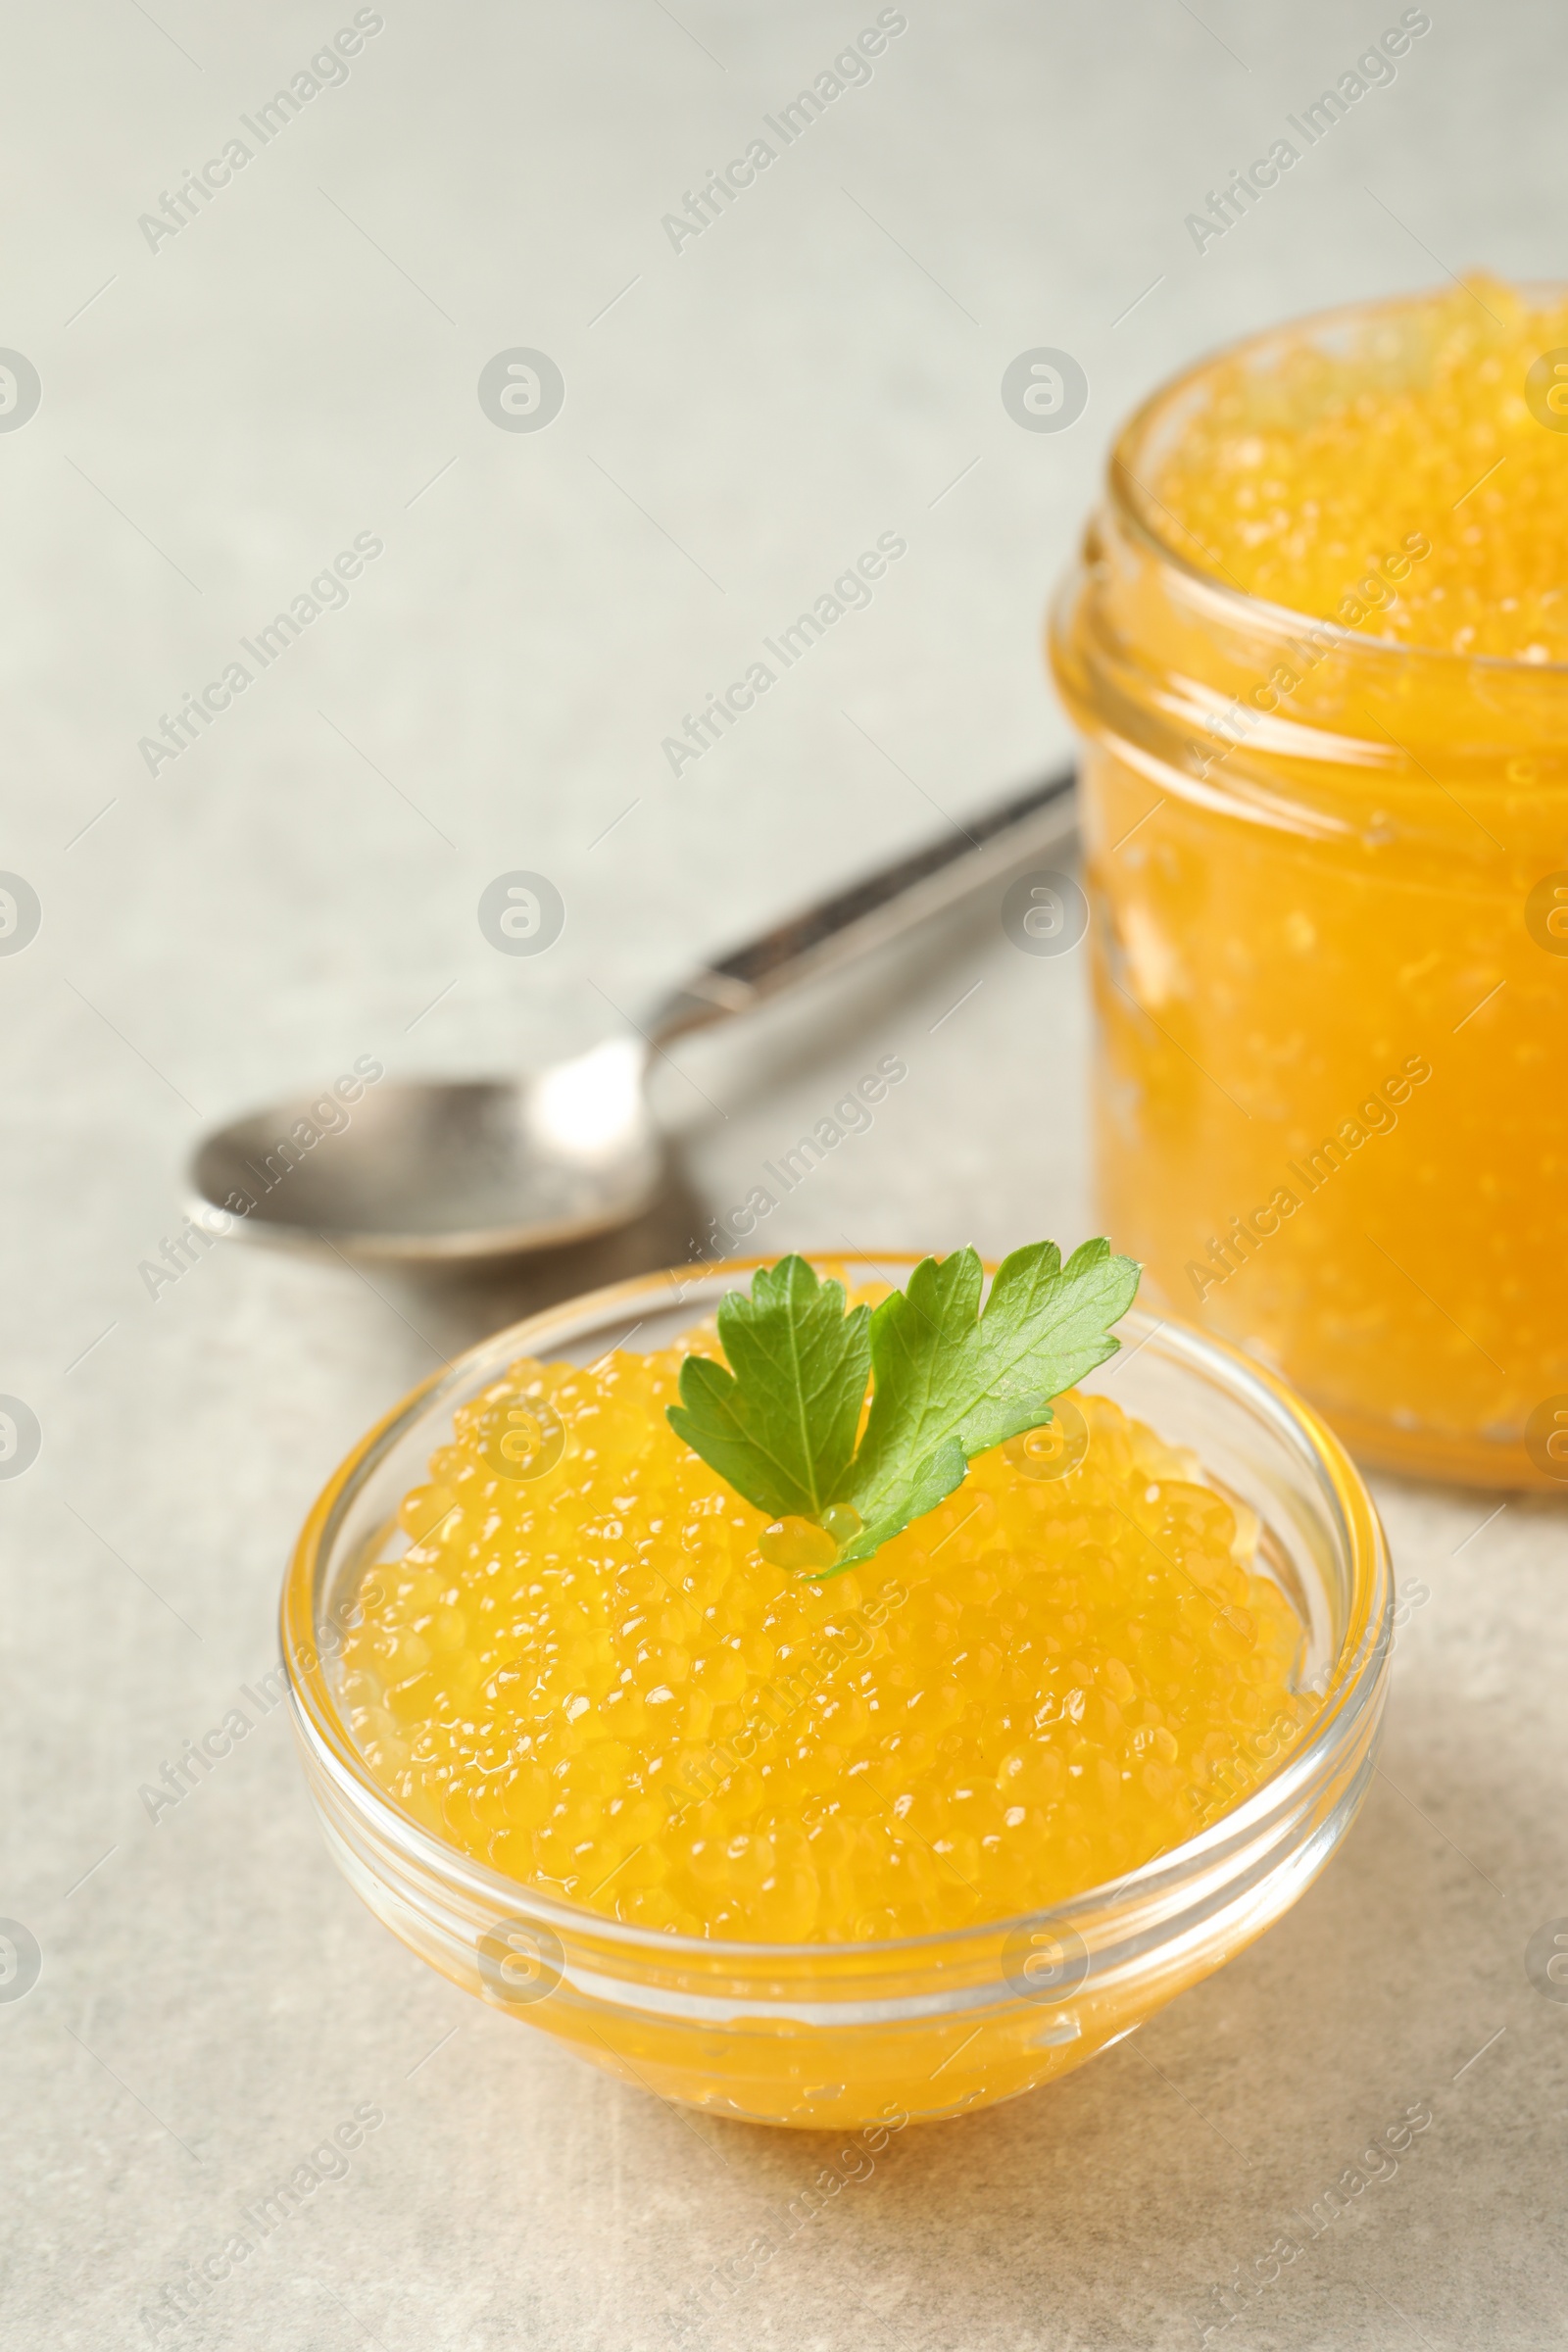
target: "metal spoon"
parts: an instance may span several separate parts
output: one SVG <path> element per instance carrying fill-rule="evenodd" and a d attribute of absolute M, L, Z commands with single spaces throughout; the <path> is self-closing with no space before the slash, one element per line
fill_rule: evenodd
<path fill-rule="evenodd" d="M 647 1206 L 661 1180 L 663 1151 L 644 1094 L 649 1061 L 675 1038 L 743 1012 L 791 986 L 847 964 L 999 877 L 1028 856 L 1063 851 L 1074 833 L 1073 776 L 1070 770 L 1010 798 L 965 827 L 841 891 L 700 971 L 653 1009 L 637 1032 L 538 1071 L 506 1079 L 404 1081 L 369 1085 L 347 1108 L 332 1090 L 253 1112 L 206 1137 L 191 1160 L 192 1209 L 205 1228 L 259 1242 L 362 1257 L 417 1262 L 510 1255 L 573 1241 L 627 1223 Z"/>

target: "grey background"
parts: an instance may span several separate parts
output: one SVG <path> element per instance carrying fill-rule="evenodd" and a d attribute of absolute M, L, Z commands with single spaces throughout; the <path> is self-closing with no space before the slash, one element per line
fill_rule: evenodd
<path fill-rule="evenodd" d="M 179 1163 L 203 1122 L 373 1054 L 394 1070 L 486 1068 L 589 1041 L 688 962 L 1022 780 L 1067 748 L 1037 640 L 1120 413 L 1202 347 L 1294 311 L 1432 281 L 1478 261 L 1523 276 L 1560 272 L 1567 171 L 1556 14 L 1434 0 L 1432 31 L 1242 225 L 1199 257 L 1183 217 L 1398 18 L 1397 7 L 1166 0 L 1079 8 L 909 0 L 904 36 L 714 226 L 675 254 L 660 220 L 875 17 L 875 7 L 385 5 L 385 30 L 187 228 L 150 253 L 137 220 L 314 54 L 353 10 L 103 0 L 6 13 L 0 177 L 8 229 L 0 337 L 40 370 L 40 412 L 1 444 L 4 737 L 0 859 L 39 892 L 42 931 L 0 968 L 0 1384 L 39 1415 L 42 1455 L 0 1493 L 5 1817 L 0 1904 L 39 1939 L 41 1980 L 0 2014 L 3 2324 L 18 2348 L 152 2341 L 138 2314 L 362 2101 L 386 2115 L 352 2165 L 165 2342 L 401 2352 L 662 2345 L 672 2304 L 808 2182 L 833 2146 L 686 2117 L 610 2082 L 437 1981 L 361 1912 L 318 1843 L 278 1709 L 197 1792 L 151 1824 L 136 1791 L 270 1662 L 280 1564 L 316 1488 L 365 1426 L 440 1356 L 547 1297 L 686 1253 L 769 1157 L 887 1052 L 910 1077 L 764 1227 L 767 1246 L 986 1245 L 1088 1231 L 1083 960 L 1018 955 L 989 905 L 748 1036 L 693 1045 L 660 1086 L 682 1159 L 667 1207 L 616 1245 L 513 1278 L 418 1289 L 223 1247 L 151 1300 L 137 1269 L 175 1226 Z M 1567 2009 L 1526 1980 L 1528 1936 L 1565 1913 L 1563 1520 L 1551 1506 L 1381 1486 L 1408 1600 L 1384 1772 L 1346 1853 L 1265 1942 L 1062 2086 L 988 2115 L 906 2134 L 710 2321 L 713 2347 L 1198 2347 L 1215 2301 L 1409 2104 L 1431 2102 L 1433 2126 L 1214 2342 L 1246 2347 L 1553 2346 L 1565 2335 L 1561 2218 Z M 885 530 L 909 552 L 720 747 L 673 778 L 661 740 Z M 149 777 L 137 742 L 363 530 L 386 553 L 196 745 Z M 1036 345 L 1069 350 L 1089 375 L 1089 410 L 1062 434 L 1020 431 L 999 398 L 1007 361 Z M 514 867 L 554 878 L 568 921 L 547 956 L 496 955 L 474 917 L 484 884 Z M 485 361 L 519 344 L 558 361 L 566 405 L 543 433 L 496 430 L 475 393 Z"/>

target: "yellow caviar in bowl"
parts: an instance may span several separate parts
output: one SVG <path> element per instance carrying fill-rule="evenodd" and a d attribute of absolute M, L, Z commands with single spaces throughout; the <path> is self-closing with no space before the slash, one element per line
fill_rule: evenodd
<path fill-rule="evenodd" d="M 371 1774 L 394 1800 L 433 1832 L 514 1878 L 625 1921 L 690 1935 L 766 1941 L 844 1941 L 913 1936 L 1040 1909 L 1141 1865 L 1239 1802 L 1296 1742 L 1318 1701 L 1296 1686 L 1303 1630 L 1281 1588 L 1255 1570 L 1256 1518 L 1206 1484 L 1199 1464 L 1097 1395 L 1057 1399 L 1056 1425 L 975 1459 L 961 1488 L 858 1569 L 818 1583 L 767 1558 L 790 1548 L 666 1424 L 684 1352 L 717 1350 L 710 1331 L 660 1354 L 609 1354 L 590 1368 L 524 1360 L 456 1414 L 456 1436 L 399 1511 L 410 1548 L 366 1572 L 341 1665 L 340 1702 Z"/>

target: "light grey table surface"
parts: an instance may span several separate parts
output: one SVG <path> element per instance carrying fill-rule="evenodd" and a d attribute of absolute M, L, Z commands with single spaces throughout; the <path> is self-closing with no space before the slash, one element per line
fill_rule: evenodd
<path fill-rule="evenodd" d="M 417 1288 L 224 1246 L 153 1298 L 141 1269 L 175 1227 L 180 1161 L 204 1122 L 368 1054 L 394 1071 L 485 1069 L 588 1041 L 682 965 L 1025 779 L 1067 748 L 1037 637 L 1120 413 L 1198 350 L 1270 318 L 1487 263 L 1522 276 L 1560 272 L 1567 173 L 1556 13 L 1433 0 L 1431 31 L 1240 228 L 1199 254 L 1184 216 L 1358 56 L 1398 7 L 1136 0 L 1121 8 L 909 0 L 882 56 L 700 236 L 673 243 L 662 221 L 879 12 L 701 0 L 384 8 L 350 70 L 262 142 L 240 128 L 356 12 L 92 0 L 5 14 L 3 343 L 39 371 L 38 414 L 0 439 L 5 736 L 0 862 L 37 890 L 43 927 L 0 971 L 0 1387 L 37 1414 L 42 1453 L 0 1491 L 5 1815 L 0 1905 L 40 1946 L 37 1984 L 0 2004 L 1 2326 L 7 2346 L 422 2352 L 665 2345 L 670 2311 L 834 2154 L 829 2143 L 689 2118 L 607 2080 L 435 1979 L 364 1913 L 325 1857 L 278 1707 L 196 1792 L 152 1820 L 137 1792 L 270 1665 L 284 1551 L 318 1484 L 362 1430 L 436 1360 L 542 1299 L 674 1256 L 878 1055 L 901 1054 L 909 1079 L 770 1220 L 769 1245 L 1004 1245 L 1089 1230 L 1082 963 L 1019 956 L 984 907 L 751 1032 L 693 1046 L 660 1081 L 681 1162 L 669 1204 L 617 1244 L 519 1276 Z M 714 2351 L 1155 2347 L 1544 2348 L 1568 2338 L 1563 2215 L 1566 2006 L 1527 1979 L 1526 1940 L 1568 1907 L 1563 1516 L 1550 1506 L 1380 1485 L 1407 1600 L 1381 1778 L 1344 1853 L 1285 1923 L 1226 1971 L 1058 2087 L 973 2119 L 906 2133 L 709 2320 Z M 908 551 L 718 746 L 673 774 L 662 741 L 884 532 Z M 138 744 L 363 532 L 384 551 L 176 760 Z M 175 2323 L 166 2296 L 357 2106 L 385 2116 L 337 2178 Z M 546 872 L 566 902 L 565 934 L 537 960 L 497 956 L 474 920 L 483 885 L 515 868 Z M 1067 349 L 1088 372 L 1088 413 L 1060 434 L 1021 431 L 998 396 L 1005 364 L 1034 346 Z M 1432 2125 L 1266 2287 L 1270 2248 L 1397 2115 L 1425 2100 Z M 545 431 L 498 430 L 475 395 L 484 363 L 524 346 L 560 365 L 566 404 Z M 237 133 L 253 154 L 175 235 L 140 220 Z M 1259 2289 L 1230 2326 L 1214 2292 L 1242 2273 Z"/>

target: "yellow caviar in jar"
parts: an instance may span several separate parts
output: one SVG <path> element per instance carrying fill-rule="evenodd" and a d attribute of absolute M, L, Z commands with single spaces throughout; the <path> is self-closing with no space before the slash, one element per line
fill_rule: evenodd
<path fill-rule="evenodd" d="M 524 1360 L 456 1415 L 456 1435 L 399 1513 L 410 1548 L 366 1572 L 342 1663 L 341 1700 L 362 1755 L 386 1793 L 427 1828 L 514 1878 L 631 1923 L 720 1938 L 837 1941 L 908 1936 L 1033 1910 L 1129 1870 L 1181 1841 L 1245 1796 L 1294 1745 L 1317 1701 L 1295 1688 L 1303 1632 L 1287 1598 L 1254 1565 L 1256 1519 L 1205 1484 L 1200 1465 L 1098 1396 L 1058 1399 L 1059 1439 L 1033 1435 L 975 1460 L 961 1489 L 859 1569 L 819 1583 L 764 1557 L 765 1521 L 676 1437 L 665 1420 L 684 1350 L 612 1354 L 589 1369 Z"/>
<path fill-rule="evenodd" d="M 1519 290 L 1486 277 L 1399 310 L 1375 336 L 1346 344 L 1301 338 L 1265 374 L 1242 351 L 1223 355 L 1206 370 L 1205 398 L 1149 485 L 1186 551 L 1246 594 L 1410 646 L 1540 662 L 1568 661 L 1568 295 L 1534 302 Z"/>
<path fill-rule="evenodd" d="M 1145 1299 L 1247 1348 L 1285 1372 L 1360 1453 L 1421 1474 L 1510 1487 L 1568 1479 L 1568 296 L 1476 281 L 1279 327 L 1209 359 L 1156 394 L 1126 427 L 1051 644 L 1056 679 L 1086 740 L 1080 794 L 1098 1032 L 1094 1087 L 1100 1223 L 1146 1269 Z"/>

